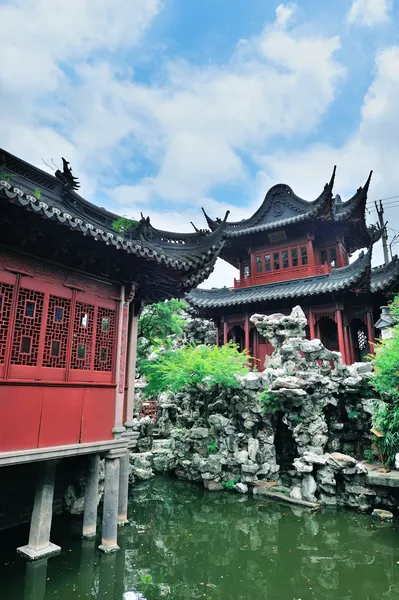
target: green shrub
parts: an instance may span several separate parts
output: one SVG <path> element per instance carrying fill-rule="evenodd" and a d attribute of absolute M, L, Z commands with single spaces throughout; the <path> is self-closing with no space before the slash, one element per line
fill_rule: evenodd
<path fill-rule="evenodd" d="M 203 393 L 205 395 L 216 388 L 240 388 L 240 383 L 237 378 L 237 374 L 243 375 L 248 372 L 246 353 L 240 353 L 235 345 L 229 344 L 221 347 L 204 345 L 197 346 L 193 345 L 187 345 L 181 348 L 166 351 L 153 360 L 142 360 L 141 371 L 146 378 L 148 384 L 143 390 L 146 397 L 156 397 L 163 392 L 175 393 L 190 388 Z"/>
<path fill-rule="evenodd" d="M 357 420 L 360 416 L 360 410 L 356 409 L 348 409 L 347 412 L 348 418 L 351 420 Z"/>
<path fill-rule="evenodd" d="M 373 361 L 374 373 L 370 380 L 373 391 L 378 393 L 381 399 L 375 402 L 374 413 L 372 420 L 373 427 L 382 433 L 383 437 L 376 438 L 376 442 L 383 456 L 384 461 L 389 466 L 394 463 L 395 456 L 399 451 L 399 324 L 393 328 L 393 337 L 379 341 L 376 345 L 376 353 Z M 397 296 L 390 307 L 395 318 L 399 318 L 399 301 Z"/>
<path fill-rule="evenodd" d="M 370 464 L 374 463 L 375 461 L 375 455 L 374 451 L 370 449 L 366 449 L 363 454 L 364 454 L 364 458 L 367 463 Z"/>
<path fill-rule="evenodd" d="M 233 488 L 236 482 L 233 480 L 229 480 L 221 483 L 222 487 L 227 488 L 225 489 Z"/>
<path fill-rule="evenodd" d="M 271 392 L 267 391 L 260 393 L 259 398 L 262 404 L 264 414 L 271 413 L 273 414 L 280 411 L 282 408 L 282 402 L 279 396 L 277 396 Z"/>

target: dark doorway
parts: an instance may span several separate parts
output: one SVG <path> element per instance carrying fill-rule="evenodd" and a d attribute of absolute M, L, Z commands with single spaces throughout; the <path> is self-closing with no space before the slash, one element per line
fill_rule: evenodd
<path fill-rule="evenodd" d="M 336 323 L 329 317 L 323 317 L 319 320 L 318 324 L 320 335 L 320 339 L 324 346 L 328 349 L 332 351 L 339 351 L 338 335 L 338 331 Z"/>
<path fill-rule="evenodd" d="M 293 436 L 292 432 L 283 421 L 283 413 L 279 412 L 276 416 L 275 438 L 276 460 L 277 463 L 280 467 L 280 472 L 284 472 L 292 469 L 294 458 L 298 457 L 297 450 L 297 446 Z"/>

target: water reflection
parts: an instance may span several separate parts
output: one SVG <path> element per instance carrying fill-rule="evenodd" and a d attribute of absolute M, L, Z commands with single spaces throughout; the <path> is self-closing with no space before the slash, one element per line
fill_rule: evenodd
<path fill-rule="evenodd" d="M 260 499 L 208 493 L 196 486 L 168 479 L 157 479 L 147 484 L 136 487 L 130 506 L 131 526 L 119 531 L 120 553 L 109 555 L 98 554 L 96 541 L 75 539 L 63 542 L 63 554 L 38 563 L 24 563 L 18 559 L 14 564 L 0 567 L 1 583 L 7 600 L 64 600 L 90 598 L 98 600 L 176 600 L 206 598 L 210 600 L 311 600 L 399 600 L 399 538 L 394 526 L 372 524 L 369 517 L 352 513 L 332 513 L 314 514 L 295 508 L 277 505 Z M 17 584 L 25 572 L 24 593 Z"/>

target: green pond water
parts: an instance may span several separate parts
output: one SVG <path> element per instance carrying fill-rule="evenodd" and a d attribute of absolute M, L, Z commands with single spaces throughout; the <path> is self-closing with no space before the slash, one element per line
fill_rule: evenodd
<path fill-rule="evenodd" d="M 322 512 L 314 514 L 286 505 L 281 505 L 255 497 L 246 498 L 232 493 L 210 493 L 195 485 L 167 478 L 156 478 L 147 484 L 136 487 L 132 494 L 129 513 L 130 526 L 120 530 L 119 541 L 121 549 L 117 554 L 104 556 L 97 551 L 98 542 L 85 542 L 80 539 L 80 524 L 77 519 L 57 521 L 53 529 L 52 541 L 62 546 L 62 554 L 37 563 L 26 563 L 16 555 L 15 548 L 27 540 L 27 529 L 0 534 L 0 600 L 67 600 L 89 598 L 99 600 L 176 600 L 205 598 L 215 600 L 390 600 L 399 598 L 399 530 L 395 525 L 372 523 L 369 516 L 348 512 Z"/>

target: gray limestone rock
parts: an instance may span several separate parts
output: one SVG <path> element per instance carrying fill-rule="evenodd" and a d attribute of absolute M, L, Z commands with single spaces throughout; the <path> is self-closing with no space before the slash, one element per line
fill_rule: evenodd
<path fill-rule="evenodd" d="M 209 429 L 204 427 L 198 427 L 194 428 L 194 427 L 187 432 L 187 436 L 191 439 L 204 439 L 208 438 L 209 434 Z"/>
<path fill-rule="evenodd" d="M 298 473 L 311 473 L 313 470 L 313 465 L 311 464 L 306 463 L 302 458 L 295 458 L 293 464 L 294 467 Z"/>
<path fill-rule="evenodd" d="M 302 488 L 301 484 L 297 484 L 291 491 L 290 493 L 290 497 L 296 500 L 301 500 L 303 499 L 302 494 Z"/>
<path fill-rule="evenodd" d="M 259 439 L 249 438 L 248 441 L 248 454 L 250 459 L 254 462 L 256 462 L 257 455 L 259 450 Z"/>
<path fill-rule="evenodd" d="M 329 455 L 327 460 L 327 464 L 331 466 L 335 470 L 339 471 L 345 469 L 343 468 L 348 468 L 355 467 L 356 463 L 357 463 L 356 459 L 350 456 L 338 452 L 334 452 Z"/>
<path fill-rule="evenodd" d="M 248 453 L 246 450 L 242 450 L 240 451 L 236 451 L 234 454 L 234 456 L 238 464 L 245 464 L 248 460 Z"/>
<path fill-rule="evenodd" d="M 312 464 L 326 465 L 327 461 L 327 457 L 322 455 L 317 454 L 313 452 L 305 451 L 302 456 L 303 460 L 307 463 Z"/>
<path fill-rule="evenodd" d="M 316 482 L 314 478 L 311 474 L 306 474 L 302 480 L 302 496 L 305 500 L 313 502 L 316 501 L 315 492 L 317 490 L 317 486 Z"/>
<path fill-rule="evenodd" d="M 237 483 L 236 485 L 235 483 L 234 489 L 241 494 L 247 494 L 248 492 L 248 487 L 246 484 L 242 483 Z"/>

